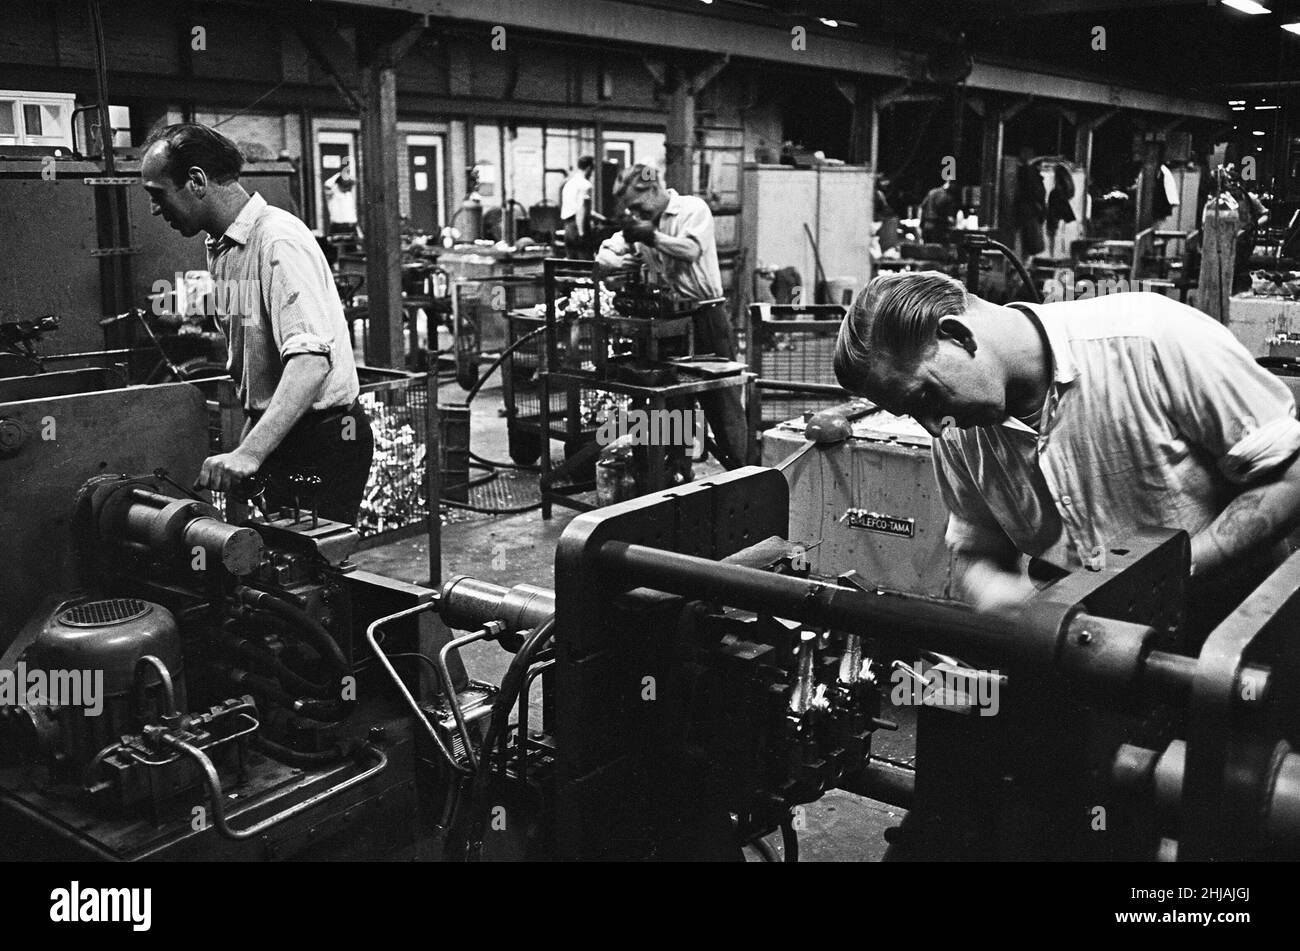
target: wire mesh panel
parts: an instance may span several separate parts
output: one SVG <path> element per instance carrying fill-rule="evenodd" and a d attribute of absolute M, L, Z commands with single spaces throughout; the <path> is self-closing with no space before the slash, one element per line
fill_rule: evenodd
<path fill-rule="evenodd" d="M 368 541 L 377 536 L 409 531 L 424 526 L 430 513 L 426 472 L 430 387 L 428 375 L 360 368 L 358 372 L 362 382 L 360 400 L 371 422 L 375 445 L 369 480 L 362 500 L 357 527 Z"/>
<path fill-rule="evenodd" d="M 759 378 L 761 425 L 766 428 L 809 411 L 814 412 L 844 402 L 845 394 L 799 392 L 799 385 L 837 386 L 833 365 L 835 345 L 845 309 L 836 305 L 792 306 L 757 304 L 750 306 L 746 350 L 749 365 Z"/>
<path fill-rule="evenodd" d="M 513 345 L 528 337 L 503 363 L 503 386 L 510 453 L 513 461 L 522 465 L 533 465 L 540 456 L 540 371 L 546 369 L 545 318 L 531 313 L 508 313 L 509 343 Z M 564 332 L 556 342 L 561 364 L 595 368 L 591 352 L 595 341 L 591 322 L 577 317 L 564 322 Z M 584 437 L 592 434 L 610 411 L 628 407 L 629 399 L 590 387 L 581 387 L 578 394 L 579 434 Z M 549 394 L 551 438 L 560 439 L 572 438 L 567 418 L 569 405 L 567 392 L 554 387 Z"/>
<path fill-rule="evenodd" d="M 507 315 L 512 311 L 536 306 L 543 299 L 543 284 L 541 275 L 529 276 L 505 276 L 456 281 L 452 287 L 455 351 L 458 381 L 466 389 L 471 388 L 477 378 L 481 353 L 498 352 L 509 342 Z"/>

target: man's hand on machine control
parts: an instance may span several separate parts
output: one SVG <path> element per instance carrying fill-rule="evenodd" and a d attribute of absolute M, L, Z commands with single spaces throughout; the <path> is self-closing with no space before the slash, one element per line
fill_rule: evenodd
<path fill-rule="evenodd" d="M 233 451 L 208 457 L 203 463 L 196 484 L 196 488 L 227 492 L 234 488 L 244 479 L 256 474 L 263 461 L 241 447 Z"/>

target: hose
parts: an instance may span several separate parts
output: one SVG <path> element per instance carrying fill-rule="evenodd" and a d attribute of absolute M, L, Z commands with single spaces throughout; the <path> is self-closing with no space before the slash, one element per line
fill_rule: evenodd
<path fill-rule="evenodd" d="M 336 743 L 331 749 L 314 752 L 304 752 L 295 750 L 259 735 L 255 735 L 251 740 L 251 745 L 263 754 L 294 767 L 301 768 L 315 768 L 334 764 L 355 755 L 363 744 L 357 741 Z"/>
<path fill-rule="evenodd" d="M 351 676 L 352 671 L 339 646 L 323 625 L 295 605 L 270 593 L 240 585 L 235 592 L 237 597 L 251 607 L 265 611 L 288 623 L 325 661 L 337 678 L 335 686 L 337 699 L 329 700 L 305 699 L 294 700 L 291 705 L 296 711 L 325 722 L 337 722 L 347 718 L 355 707 L 356 699 L 346 699 L 344 695 L 345 678 Z"/>
<path fill-rule="evenodd" d="M 491 515 L 509 515 L 526 513 L 542 507 L 542 501 L 523 506 L 511 508 L 492 508 L 454 501 L 446 499 L 440 499 L 440 504 L 453 508 Z"/>
<path fill-rule="evenodd" d="M 508 346 L 494 359 L 485 372 L 480 375 L 478 379 L 468 392 L 464 401 L 466 405 L 471 403 L 479 390 L 502 363 L 506 357 L 510 355 L 520 346 L 545 331 L 546 327 L 542 326 L 530 331 Z"/>
<path fill-rule="evenodd" d="M 448 837 L 447 850 L 451 859 L 469 862 L 480 860 L 488 817 L 490 780 L 493 772 L 491 758 L 498 746 L 504 749 L 509 717 L 520 694 L 529 668 L 537 651 L 553 636 L 556 616 L 552 614 L 539 624 L 529 636 L 516 654 L 502 680 L 498 694 L 493 704 L 489 725 L 481 748 L 484 754 L 472 782 L 469 807 L 470 825 L 464 839 L 454 834 Z"/>
<path fill-rule="evenodd" d="M 1004 255 L 1016 270 L 1022 282 L 1034 299 L 1034 303 L 1043 303 L 1042 297 L 1023 264 L 1010 248 L 1002 242 L 989 238 L 987 243 Z"/>
<path fill-rule="evenodd" d="M 540 472 L 540 467 L 533 465 L 523 465 L 487 459 L 471 451 L 468 454 L 469 458 L 491 468 L 500 468 L 531 472 Z"/>

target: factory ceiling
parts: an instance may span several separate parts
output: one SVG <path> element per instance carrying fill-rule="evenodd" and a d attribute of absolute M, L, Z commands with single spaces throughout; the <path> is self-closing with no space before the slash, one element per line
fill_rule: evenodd
<path fill-rule="evenodd" d="M 677 50 L 684 56 L 718 56 L 878 78 L 879 93 L 903 80 L 916 85 L 932 82 L 934 61 L 951 61 L 954 44 L 963 43 L 973 56 L 975 66 L 965 81 L 969 89 L 1157 114 L 1224 120 L 1230 116 L 1222 91 L 1206 80 L 1205 57 L 1185 68 L 1201 79 L 1194 85 L 1141 65 L 1150 52 L 1137 45 L 1128 19 L 1133 13 L 1186 15 L 1188 4 L 1149 7 L 1141 0 L 1118 12 L 1068 13 L 1026 18 L 1024 7 L 995 0 L 918 0 L 906 4 L 841 0 L 660 0 L 633 3 L 628 0 L 550 0 L 545 6 L 516 0 L 353 0 L 345 5 L 425 15 L 439 20 L 498 25 L 577 38 L 618 37 L 625 46 Z M 1123 45 L 1124 52 L 1096 52 L 1091 49 L 1093 22 L 1110 15 L 1107 41 Z M 806 28 L 807 48 L 792 49 L 788 34 L 796 25 Z M 1274 26 L 1273 32 L 1300 43 Z M 1237 82 L 1257 76 L 1242 72 Z M 1081 54 L 1063 55 L 1074 45 Z M 1197 43 L 1206 44 L 1204 28 Z M 1211 10 L 1216 17 L 1232 12 Z"/>
<path fill-rule="evenodd" d="M 1223 88 L 1242 83 L 1265 83 L 1294 78 L 1300 70 L 1300 36 L 1283 30 L 1281 25 L 1300 22 L 1300 0 L 1261 0 L 1268 13 L 1253 16 L 1214 0 L 913 0 L 903 3 L 893 0 L 706 0 L 712 15 L 774 25 L 801 22 L 841 35 L 854 35 L 877 42 L 944 43 L 961 37 L 977 61 L 1033 63 L 1052 72 L 1084 72 L 1146 87 L 1216 98 Z M 705 0 L 651 0 L 650 6 L 688 10 L 698 9 Z M 1106 50 L 1093 49 L 1092 30 L 1098 25 L 1107 28 Z"/>

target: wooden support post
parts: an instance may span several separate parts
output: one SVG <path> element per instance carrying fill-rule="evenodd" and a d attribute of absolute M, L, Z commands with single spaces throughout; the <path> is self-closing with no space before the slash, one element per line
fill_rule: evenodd
<path fill-rule="evenodd" d="M 362 172 L 361 189 L 364 205 L 368 308 L 367 349 L 369 363 L 378 367 L 402 368 L 405 362 L 401 278 L 401 256 L 398 190 L 396 111 L 396 73 L 394 68 L 378 62 L 362 69 Z"/>
<path fill-rule="evenodd" d="M 877 102 L 873 99 L 871 103 L 870 122 L 871 120 L 870 140 L 869 161 L 873 172 L 876 176 L 878 181 L 880 176 L 879 159 L 880 133 L 880 108 Z"/>
<path fill-rule="evenodd" d="M 985 227 L 996 228 L 1000 225 L 998 212 L 1001 187 L 1001 153 L 1003 145 L 1004 121 L 995 106 L 985 110 L 982 121 L 980 186 L 981 190 L 980 224 Z"/>
<path fill-rule="evenodd" d="M 729 58 L 721 57 L 694 71 L 681 64 L 674 64 L 669 70 L 669 106 L 666 127 L 666 184 L 682 194 L 694 194 L 694 166 L 696 127 L 696 97 L 726 66 Z M 654 65 L 647 62 L 647 69 Z"/>
<path fill-rule="evenodd" d="M 396 64 L 424 30 L 419 22 L 396 35 L 368 30 L 357 37 L 362 80 L 361 103 L 362 172 L 361 187 L 364 209 L 368 307 L 367 354 L 369 362 L 377 366 L 401 369 L 406 364 L 403 331 L 396 83 Z"/>
<path fill-rule="evenodd" d="M 851 120 L 850 147 L 848 159 L 851 164 L 869 164 L 875 172 L 875 157 L 878 152 L 878 120 L 874 99 L 867 84 L 861 81 L 855 84 L 837 83 L 838 87 L 852 107 Z"/>
<path fill-rule="evenodd" d="M 693 179 L 695 132 L 695 94 L 686 76 L 678 74 L 674 78 L 670 94 L 666 131 L 666 184 L 682 194 L 693 194 Z"/>

